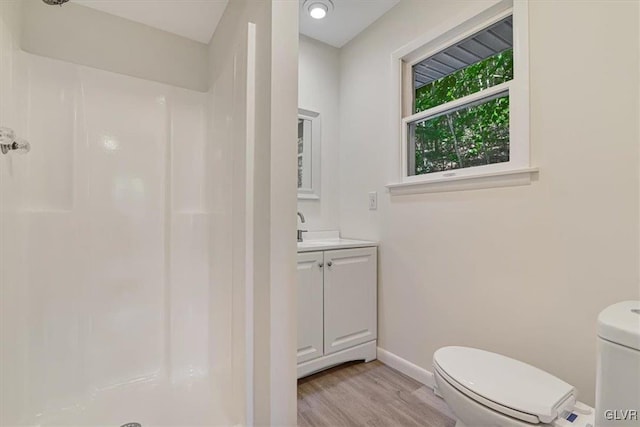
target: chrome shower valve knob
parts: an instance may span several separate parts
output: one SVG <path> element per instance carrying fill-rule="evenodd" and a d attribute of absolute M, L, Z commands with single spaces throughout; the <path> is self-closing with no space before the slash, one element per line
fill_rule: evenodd
<path fill-rule="evenodd" d="M 2 154 L 6 154 L 10 151 L 15 151 L 22 154 L 26 153 L 30 151 L 30 143 L 25 140 L 20 138 L 16 138 L 14 131 L 12 129 L 4 127 L 0 127 L 0 150 Z"/>

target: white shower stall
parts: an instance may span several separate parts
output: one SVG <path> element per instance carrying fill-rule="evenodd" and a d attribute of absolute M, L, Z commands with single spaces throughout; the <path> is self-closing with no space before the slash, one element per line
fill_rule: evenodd
<path fill-rule="evenodd" d="M 271 116 L 255 107 L 262 90 L 256 87 L 256 72 L 271 54 L 259 51 L 251 2 L 234 2 L 221 28 L 239 26 L 223 62 L 216 62 L 210 89 L 203 92 L 24 52 L 20 47 L 21 1 L 1 0 L 0 5 L 0 126 L 9 127 L 32 145 L 29 153 L 10 152 L 0 158 L 0 264 L 1 268 L 0 309 L 0 426 L 120 426 L 125 424 L 186 426 L 247 425 L 292 420 L 291 410 L 275 407 L 277 394 L 291 397 L 295 392 L 294 331 L 270 335 L 270 325 L 292 318 L 292 314 L 273 312 L 273 300 L 256 299 L 262 292 L 274 298 L 280 293 L 292 299 L 295 242 L 290 245 L 292 265 L 263 263 L 290 249 L 288 243 L 268 227 L 269 240 L 261 240 L 261 223 L 269 225 L 269 217 L 256 219 L 256 213 L 291 205 L 290 222 L 282 222 L 282 230 L 295 227 L 294 163 L 277 174 L 291 174 L 291 187 L 272 191 L 266 198 L 255 183 L 270 178 L 271 186 L 279 181 L 267 167 L 256 167 L 258 153 L 278 148 L 278 143 L 264 146 L 255 129 Z M 279 338 L 282 357 L 273 360 L 273 347 Z M 274 274 L 281 274 L 286 280 L 270 286 Z M 270 267 L 268 276 L 255 277 L 263 266 Z M 296 117 L 294 87 L 291 106 L 292 118 Z M 273 369 L 285 373 L 278 381 L 273 378 Z M 286 134 L 296 131 L 294 119 Z"/>

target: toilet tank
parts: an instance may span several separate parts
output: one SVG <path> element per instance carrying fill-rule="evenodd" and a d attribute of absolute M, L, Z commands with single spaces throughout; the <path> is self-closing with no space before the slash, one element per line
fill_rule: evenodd
<path fill-rule="evenodd" d="M 631 426 L 640 427 L 640 301 L 626 301 L 610 306 L 601 312 L 598 318 L 598 359 L 596 385 L 596 427 L 610 426 L 623 427 Z"/>

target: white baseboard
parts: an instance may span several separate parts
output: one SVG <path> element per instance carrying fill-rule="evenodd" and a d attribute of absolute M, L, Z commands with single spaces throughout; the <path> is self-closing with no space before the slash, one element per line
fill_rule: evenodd
<path fill-rule="evenodd" d="M 433 373 L 406 360 L 382 348 L 378 347 L 377 350 L 377 358 L 383 363 L 395 369 L 432 389 L 434 388 L 435 384 Z"/>

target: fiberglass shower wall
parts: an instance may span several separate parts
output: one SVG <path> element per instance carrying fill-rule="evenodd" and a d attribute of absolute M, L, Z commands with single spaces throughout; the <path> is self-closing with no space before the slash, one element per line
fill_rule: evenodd
<path fill-rule="evenodd" d="M 119 425 L 133 421 L 148 425 L 212 425 L 229 424 L 230 399 L 223 391 L 231 385 L 232 298 L 230 276 L 221 260 L 230 259 L 230 237 L 223 227 L 214 228 L 211 221 L 230 217 L 228 205 L 221 205 L 226 191 L 224 175 L 204 168 L 209 159 L 223 166 L 226 153 L 209 145 L 210 95 L 20 52 L 7 42 L 9 4 L 2 3 L 2 118 L 33 144 L 30 154 L 18 157 L 13 153 L 0 159 L 2 171 L 2 401 L 0 425 Z M 10 120 L 7 104 L 18 114 Z M 7 55 L 12 69 L 4 69 Z"/>
<path fill-rule="evenodd" d="M 11 159 L 0 157 L 0 425 L 11 425 L 16 423 L 21 412 L 22 400 L 24 389 L 23 376 L 25 371 L 23 359 L 27 338 L 24 325 L 24 312 L 20 303 L 24 300 L 25 278 L 24 240 L 25 230 L 24 218 L 19 211 L 24 193 L 23 157 L 13 155 Z M 18 113 L 20 109 L 19 105 L 18 80 L 21 74 L 18 63 L 21 11 L 18 1 L 0 1 L 0 126 L 10 127 L 20 134 L 24 134 L 25 128 Z"/>

